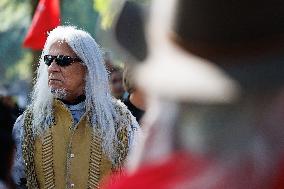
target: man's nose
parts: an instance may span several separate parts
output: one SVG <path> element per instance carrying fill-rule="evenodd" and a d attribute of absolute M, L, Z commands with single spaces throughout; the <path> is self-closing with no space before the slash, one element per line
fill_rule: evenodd
<path fill-rule="evenodd" d="M 58 64 L 53 60 L 51 64 L 48 68 L 49 71 L 60 71 L 60 66 L 58 66 Z"/>

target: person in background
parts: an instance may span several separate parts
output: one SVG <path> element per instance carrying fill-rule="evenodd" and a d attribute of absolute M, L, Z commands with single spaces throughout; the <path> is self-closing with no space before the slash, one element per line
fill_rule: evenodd
<path fill-rule="evenodd" d="M 241 189 L 245 188 L 256 189 L 279 189 L 284 188 L 284 120 L 283 116 L 284 100 L 284 55 L 283 51 L 284 23 L 284 2 L 276 0 L 267 1 L 263 0 L 214 1 L 208 0 L 154 0 L 152 4 L 147 38 L 151 50 L 145 62 L 141 67 L 138 76 L 139 84 L 147 93 L 150 103 L 144 118 L 144 123 L 143 127 L 148 135 L 130 158 L 135 161 L 129 164 L 129 172 L 118 182 L 104 188 L 110 189 L 152 188 L 167 189 Z"/>
<path fill-rule="evenodd" d="M 5 130 L 1 128 L 0 131 L 0 141 L 1 145 L 0 150 L 0 160 L 1 164 L 0 175 L 0 189 L 12 189 L 14 188 L 14 184 L 12 180 L 11 174 L 11 170 L 14 154 L 15 145 L 14 147 L 14 141 L 11 134 Z M 1 122 L 1 125 L 5 125 L 7 123 Z"/>
<path fill-rule="evenodd" d="M 7 104 L 2 101 L 0 101 L 0 145 L 1 143 L 0 150 L 0 160 L 1 164 L 0 175 L 0 189 L 12 189 L 14 188 L 14 184 L 12 180 L 11 174 L 11 170 L 14 154 L 15 147 L 14 145 L 14 141 L 12 137 L 12 131 L 14 120 L 14 118 L 10 108 Z"/>
<path fill-rule="evenodd" d="M 11 116 L 11 120 L 14 123 L 16 121 L 17 117 L 23 113 L 23 111 L 18 105 L 15 101 L 12 96 L 8 95 L 0 95 L 0 108 L 4 107 L 3 108 L 7 111 L 6 112 L 2 112 L 7 115 L 9 114 Z M 10 133 L 12 131 L 13 125 L 14 124 L 9 124 L 10 126 L 8 129 Z M 1 117 L 1 121 L 2 123 L 2 119 L 7 119 L 7 116 L 3 116 Z"/>
<path fill-rule="evenodd" d="M 18 188 L 27 188 L 31 189 L 42 188 L 98 188 L 99 181 L 110 172 L 120 172 L 129 151 L 132 147 L 140 133 L 139 126 L 135 119 L 123 104 L 111 96 L 108 80 L 108 75 L 104 65 L 103 57 L 99 46 L 89 33 L 72 26 L 59 26 L 50 32 L 41 55 L 36 81 L 32 94 L 32 101 L 28 108 L 17 120 L 14 126 L 13 133 L 16 143 L 16 156 L 13 169 L 13 176 Z"/>
<path fill-rule="evenodd" d="M 111 92 L 113 96 L 117 99 L 118 99 L 122 100 L 125 93 L 125 91 L 123 87 L 123 69 L 118 66 L 112 66 L 110 69 L 110 76 L 109 76 Z"/>
<path fill-rule="evenodd" d="M 123 77 L 123 84 L 124 88 L 128 93 L 128 94 L 123 100 L 123 102 L 128 108 L 132 114 L 136 119 L 139 122 L 137 123 L 141 123 L 141 119 L 145 112 L 146 107 L 145 109 L 146 104 L 145 99 L 145 95 L 143 91 L 136 85 L 136 78 L 134 77 L 135 73 L 134 65 L 131 65 L 126 63 L 124 68 Z"/>
<path fill-rule="evenodd" d="M 119 66 L 114 64 L 112 60 L 111 53 L 108 51 L 107 50 L 104 54 L 105 65 L 107 70 L 109 74 L 109 81 L 110 85 L 111 93 L 116 99 L 122 100 L 125 94 L 125 90 L 124 90 L 122 82 L 122 78 L 123 68 Z"/>
<path fill-rule="evenodd" d="M 3 101 L 1 97 L 0 98 L 0 123 L 3 123 L 0 128 L 3 130 L 7 131 L 6 132 L 11 134 L 12 133 L 13 125 L 15 121 L 15 119 L 11 108 L 8 104 Z"/>

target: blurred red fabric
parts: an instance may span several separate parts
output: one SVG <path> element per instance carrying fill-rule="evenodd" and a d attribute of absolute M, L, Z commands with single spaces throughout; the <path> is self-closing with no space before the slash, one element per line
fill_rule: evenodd
<path fill-rule="evenodd" d="M 199 158 L 195 158 L 182 153 L 178 153 L 173 156 L 169 158 L 166 162 L 160 162 L 160 164 L 155 164 L 147 166 L 142 167 L 136 172 L 132 175 L 125 175 L 121 177 L 118 181 L 113 183 L 111 182 L 107 183 L 107 181 L 111 181 L 111 178 L 102 184 L 102 189 L 159 189 L 170 189 L 174 187 L 177 183 L 181 183 L 185 180 L 192 179 L 196 177 L 210 164 L 209 161 L 206 161 Z M 190 167 L 190 170 L 187 169 Z"/>
<path fill-rule="evenodd" d="M 106 179 L 102 184 L 102 189 L 159 189 L 188 188 L 187 184 L 196 179 L 206 171 L 208 167 L 213 165 L 216 163 L 213 161 L 208 161 L 203 159 L 199 157 L 194 157 L 189 154 L 177 153 L 170 158 L 166 161 L 158 164 L 143 166 L 134 173 L 122 176 L 119 179 L 115 178 L 116 182 L 112 182 L 112 178 Z M 257 188 L 250 184 L 250 180 L 255 176 L 250 171 L 250 166 L 247 166 L 247 169 L 241 169 L 242 171 L 237 173 L 235 169 L 231 170 L 228 175 L 224 175 L 217 182 L 212 185 L 207 187 L 214 189 L 223 189 L 230 188 L 230 184 L 235 184 L 239 182 L 244 186 L 249 186 L 246 188 Z M 284 157 L 283 161 L 279 163 L 273 175 L 268 179 L 268 183 L 262 186 L 262 188 L 269 189 L 284 189 Z"/>
<path fill-rule="evenodd" d="M 36 50 L 42 50 L 44 46 L 47 37 L 47 33 L 56 27 L 60 24 L 60 11 L 59 0 L 40 0 L 36 9 L 31 25 L 27 34 L 24 40 L 23 45 L 24 47 L 29 48 Z"/>

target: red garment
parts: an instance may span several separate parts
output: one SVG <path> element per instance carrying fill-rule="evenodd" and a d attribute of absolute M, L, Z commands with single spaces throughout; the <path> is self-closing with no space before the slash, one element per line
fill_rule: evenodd
<path fill-rule="evenodd" d="M 273 187 L 273 189 L 284 189 L 284 154 L 281 162 L 282 163 L 280 163 L 278 168 L 280 169 L 276 170 L 276 177 Z"/>
<path fill-rule="evenodd" d="M 169 160 L 158 165 L 157 164 L 150 166 L 145 166 L 141 168 L 132 175 L 123 176 L 116 182 L 106 185 L 108 184 L 103 185 L 102 189 L 174 189 L 172 188 L 186 189 L 193 180 L 204 173 L 211 165 L 215 166 L 213 162 L 206 161 L 199 158 L 194 158 L 187 154 L 178 154 L 169 159 Z M 276 168 L 280 168 L 275 171 L 275 175 L 271 175 L 271 178 L 268 179 L 269 184 L 265 181 L 263 186 L 259 181 L 255 183 L 251 180 L 254 178 L 253 174 L 250 170 L 250 162 L 246 167 L 245 164 L 240 165 L 241 169 L 239 171 L 234 168 L 230 169 L 227 173 L 220 178 L 214 182 L 210 184 L 209 188 L 216 189 L 222 189 L 233 188 L 229 186 L 235 186 L 238 188 L 245 188 L 255 189 L 260 187 L 254 185 L 254 184 L 259 185 L 260 183 L 262 189 L 284 189 L 284 161 Z M 198 188 L 204 188 L 203 186 Z"/>
<path fill-rule="evenodd" d="M 147 166 L 142 168 L 137 172 L 133 175 L 126 176 L 122 176 L 119 181 L 109 185 L 105 185 L 101 188 L 106 189 L 172 189 L 176 184 L 188 179 L 193 178 L 205 168 L 208 163 L 200 159 L 189 157 L 184 154 L 177 154 L 166 162 L 159 165 Z M 188 167 L 192 167 L 189 174 Z"/>
<path fill-rule="evenodd" d="M 24 47 L 31 48 L 36 50 L 40 50 L 43 49 L 47 37 L 47 33 L 56 27 L 60 24 L 60 13 L 59 0 L 40 0 L 33 18 L 31 25 L 27 34 L 24 40 L 23 45 Z"/>

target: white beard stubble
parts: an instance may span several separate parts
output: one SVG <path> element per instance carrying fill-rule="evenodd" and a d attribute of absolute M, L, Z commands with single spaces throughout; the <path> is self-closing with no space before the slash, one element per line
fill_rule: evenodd
<path fill-rule="evenodd" d="M 54 97 L 55 98 L 63 100 L 65 100 L 67 96 L 67 92 L 66 89 L 61 89 L 51 88 L 51 92 Z"/>

